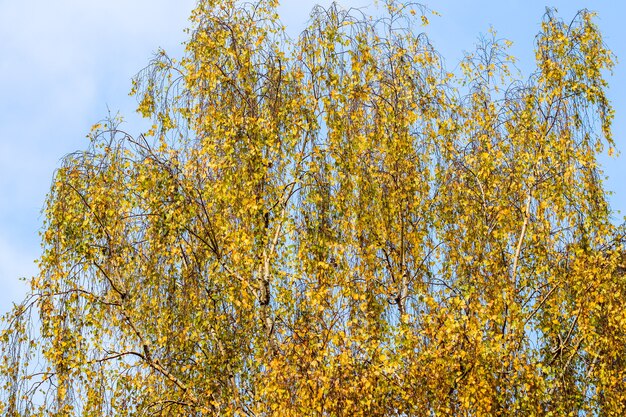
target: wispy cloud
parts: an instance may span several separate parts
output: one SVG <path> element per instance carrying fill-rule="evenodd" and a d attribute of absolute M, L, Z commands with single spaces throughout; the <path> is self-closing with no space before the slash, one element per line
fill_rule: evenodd
<path fill-rule="evenodd" d="M 0 311 L 6 311 L 11 302 L 22 298 L 26 287 L 17 279 L 35 273 L 33 261 L 40 250 L 38 232 L 41 222 L 40 213 L 52 174 L 62 156 L 86 145 L 85 135 L 91 125 L 105 116 L 107 105 L 114 111 L 119 109 L 137 124 L 134 115 L 135 100 L 127 96 L 131 77 L 146 64 L 152 53 L 160 47 L 180 54 L 188 15 L 195 1 L 137 0 L 130 2 L 122 0 L 98 1 L 63 0 L 53 1 L 36 0 L 27 2 L 14 1 L 0 2 L 0 289 Z"/>

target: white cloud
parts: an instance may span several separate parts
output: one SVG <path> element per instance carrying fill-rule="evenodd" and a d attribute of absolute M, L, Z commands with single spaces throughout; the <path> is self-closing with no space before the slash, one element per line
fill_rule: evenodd
<path fill-rule="evenodd" d="M 33 261 L 39 253 L 39 238 L 37 234 L 41 222 L 40 211 L 54 171 L 62 156 L 86 145 L 85 135 L 91 125 L 105 116 L 107 104 L 114 111 L 120 109 L 133 119 L 134 99 L 127 96 L 131 77 L 146 64 L 152 53 L 161 47 L 179 54 L 189 13 L 195 2 L 191 0 L 145 0 L 125 1 L 65 0 L 53 1 L 36 0 L 28 2 L 14 1 L 0 2 L 0 289 L 0 311 L 6 311 L 11 302 L 22 298 L 26 288 L 17 278 L 32 275 L 35 271 Z"/>

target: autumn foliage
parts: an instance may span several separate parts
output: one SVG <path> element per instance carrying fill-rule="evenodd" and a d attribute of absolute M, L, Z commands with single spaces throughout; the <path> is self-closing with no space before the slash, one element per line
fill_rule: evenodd
<path fill-rule="evenodd" d="M 56 173 L 46 206 L 40 274 L 31 280 L 32 294 L 5 318 L 0 369 L 0 414 L 10 416 L 566 416 L 617 416 L 626 414 L 626 278 L 624 272 L 622 228 L 613 225 L 597 157 L 606 147 L 612 152 L 611 122 L 613 117 L 604 77 L 614 63 L 590 12 L 582 11 L 566 23 L 548 10 L 536 39 L 536 71 L 522 79 L 507 52 L 508 43 L 491 33 L 451 74 L 423 31 L 431 12 L 423 6 L 390 1 L 371 17 L 335 6 L 313 9 L 307 29 L 296 39 L 288 38 L 276 14 L 276 1 L 201 0 L 193 13 L 185 57 L 175 61 L 162 52 L 136 77 L 133 87 L 141 113 L 155 122 L 152 130 L 136 137 L 123 132 L 115 119 L 93 127 L 89 149 L 67 156 Z"/>

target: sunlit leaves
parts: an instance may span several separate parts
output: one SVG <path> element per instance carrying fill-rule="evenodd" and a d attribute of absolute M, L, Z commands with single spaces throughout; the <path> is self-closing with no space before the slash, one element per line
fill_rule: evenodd
<path fill-rule="evenodd" d="M 372 17 L 336 6 L 314 8 L 307 29 L 296 39 L 289 39 L 276 15 L 275 1 L 200 1 L 193 15 L 186 56 L 177 62 L 161 51 L 133 82 L 139 112 L 153 121 L 153 129 L 135 138 L 122 131 L 116 119 L 93 125 L 88 150 L 69 155 L 56 173 L 46 207 L 40 275 L 31 279 L 32 296 L 7 316 L 7 328 L 2 334 L 2 412 L 9 415 L 324 415 L 401 416 L 416 415 L 621 415 L 625 410 L 626 288 L 621 229 L 612 225 L 597 156 L 605 144 L 614 147 L 610 129 L 613 114 L 606 95 L 605 73 L 614 64 L 590 13 L 582 10 L 568 25 L 548 11 L 536 40 L 537 71 L 525 81 L 514 74 L 508 43 L 491 31 L 460 64 L 458 75 L 448 71 L 424 32 L 430 10 L 419 5 L 390 1 Z"/>

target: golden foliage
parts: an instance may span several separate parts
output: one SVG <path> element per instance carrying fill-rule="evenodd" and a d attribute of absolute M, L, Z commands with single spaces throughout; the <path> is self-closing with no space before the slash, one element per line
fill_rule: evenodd
<path fill-rule="evenodd" d="M 8 315 L 2 341 L 0 412 L 8 416 L 64 415 L 367 416 L 624 415 L 626 400 L 626 289 L 621 228 L 613 227 L 596 157 L 606 143 L 612 148 L 610 107 L 603 75 L 614 63 L 589 12 L 581 11 L 569 25 L 548 11 L 536 40 L 537 71 L 525 82 L 512 74 L 507 42 L 486 37 L 462 63 L 458 75 L 448 72 L 422 30 L 428 9 L 390 1 L 378 20 L 334 6 L 314 9 L 308 27 L 296 41 L 287 38 L 276 14 L 276 1 L 201 0 L 194 12 L 185 57 L 177 63 L 162 52 L 132 83 L 141 113 L 155 121 L 151 131 L 134 138 L 120 130 L 116 119 L 93 126 L 90 149 L 68 156 L 56 174 L 46 207 L 40 275 L 32 279 L 32 296 Z"/>

